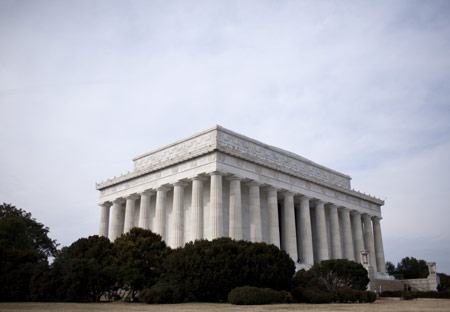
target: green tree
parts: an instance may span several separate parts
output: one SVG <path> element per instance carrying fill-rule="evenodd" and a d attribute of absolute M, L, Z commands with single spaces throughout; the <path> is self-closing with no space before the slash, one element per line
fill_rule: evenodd
<path fill-rule="evenodd" d="M 113 289 L 115 283 L 116 277 L 114 272 L 118 270 L 114 265 L 114 260 L 112 252 L 112 244 L 108 238 L 102 237 L 96 235 L 86 238 L 82 238 L 72 243 L 69 247 L 65 247 L 58 253 L 52 266 L 50 276 L 55 275 L 54 272 L 59 272 L 59 286 L 56 290 L 56 297 L 66 301 L 99 301 L 102 296 Z"/>
<path fill-rule="evenodd" d="M 390 261 L 386 261 L 385 265 L 386 271 L 389 275 L 392 275 L 396 273 L 396 269 L 395 265 L 391 262 Z"/>
<path fill-rule="evenodd" d="M 121 286 L 130 291 L 130 299 L 134 300 L 137 292 L 144 289 L 155 285 L 159 278 L 161 273 L 160 267 L 170 250 L 162 240 L 161 236 L 150 231 L 139 228 L 133 228 L 127 233 L 116 239 L 113 245 L 113 253 L 116 259 L 116 263 L 119 268 L 119 277 L 121 282 Z"/>
<path fill-rule="evenodd" d="M 344 259 L 333 259 L 331 260 L 325 260 L 313 266 L 311 270 L 317 277 L 320 283 L 330 292 L 332 292 L 337 289 L 344 288 L 350 288 L 360 290 L 366 290 L 369 280 L 367 271 L 361 264 Z"/>
<path fill-rule="evenodd" d="M 175 249 L 166 259 L 164 266 L 165 278 L 174 284 L 179 285 L 185 292 L 189 300 L 206 301 L 226 301 L 228 293 L 235 287 L 248 285 L 258 287 L 264 287 L 276 289 L 289 289 L 290 281 L 295 270 L 295 265 L 286 252 L 273 245 L 262 243 L 254 243 L 242 241 L 235 241 L 228 238 L 220 238 L 212 241 L 200 240 L 186 244 L 184 248 Z"/>
<path fill-rule="evenodd" d="M 395 273 L 398 274 L 402 274 L 405 279 L 426 278 L 429 273 L 428 266 L 425 260 L 419 260 L 413 257 L 404 257 L 398 264 Z"/>
<path fill-rule="evenodd" d="M 446 290 L 450 290 L 450 276 L 444 273 L 438 273 L 438 275 L 440 279 L 441 290 L 446 291 Z"/>
<path fill-rule="evenodd" d="M 0 207 L 0 301 L 23 301 L 29 299 L 29 282 L 34 272 L 36 265 L 46 263 L 48 256 L 54 256 L 57 251 L 57 242 L 48 237 L 49 229 L 42 224 L 38 222 L 27 212 L 12 205 L 3 203 Z"/>

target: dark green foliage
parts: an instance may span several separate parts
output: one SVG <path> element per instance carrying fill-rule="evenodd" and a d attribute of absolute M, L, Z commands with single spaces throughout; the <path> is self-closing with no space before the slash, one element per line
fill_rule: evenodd
<path fill-rule="evenodd" d="M 334 300 L 338 302 L 372 302 L 373 296 L 367 292 L 365 290 L 369 281 L 366 269 L 360 264 L 344 259 L 335 259 L 331 260 L 326 260 L 314 265 L 309 271 L 301 270 L 296 273 L 292 280 L 292 293 L 294 297 L 298 302 L 311 303 L 328 303 Z"/>
<path fill-rule="evenodd" d="M 400 298 L 402 296 L 403 292 L 404 291 L 393 291 L 385 290 L 387 291 L 383 291 L 380 296 L 383 297 L 391 297 Z"/>
<path fill-rule="evenodd" d="M 113 245 L 113 252 L 119 271 L 119 278 L 121 287 L 130 290 L 131 300 L 134 300 L 135 294 L 140 290 L 151 287 L 156 284 L 161 274 L 161 269 L 160 267 L 170 250 L 162 240 L 161 236 L 150 231 L 139 228 L 133 228 L 127 233 L 116 239 Z"/>
<path fill-rule="evenodd" d="M 292 284 L 293 288 L 298 287 L 306 289 L 318 289 L 323 291 L 327 291 L 327 289 L 324 284 L 320 281 L 315 271 L 311 270 L 305 271 L 307 270 L 302 269 L 298 271 L 297 271 L 292 279 Z"/>
<path fill-rule="evenodd" d="M 433 298 L 450 299 L 450 291 L 444 291 L 440 292 L 434 291 L 384 291 L 381 293 L 381 297 L 390 297 L 405 298 L 406 296 L 406 300 L 417 298 Z"/>
<path fill-rule="evenodd" d="M 52 240 L 48 237 L 49 229 L 32 218 L 31 214 L 21 209 L 19 209 L 9 204 L 3 203 L 0 207 L 0 248 L 12 248 L 16 250 L 25 251 L 33 250 L 39 260 L 46 260 L 48 256 L 55 256 L 57 249 L 57 244 L 55 240 Z"/>
<path fill-rule="evenodd" d="M 141 291 L 138 296 L 139 301 L 148 303 L 153 304 L 168 304 L 179 303 L 183 302 L 184 298 L 184 291 L 179 285 L 167 283 L 157 284 L 151 288 L 147 288 Z"/>
<path fill-rule="evenodd" d="M 331 303 L 333 300 L 333 296 L 328 292 L 321 290 L 317 288 L 310 288 L 296 287 L 292 290 L 292 294 L 295 300 L 300 303 L 312 303 L 316 304 L 323 303 Z"/>
<path fill-rule="evenodd" d="M 275 246 L 262 243 L 253 243 L 242 241 L 234 241 L 228 238 L 220 238 L 212 241 L 202 240 L 186 244 L 184 248 L 175 249 L 166 259 L 164 266 L 166 278 L 180 285 L 185 289 L 188 300 L 207 301 L 214 302 L 227 300 L 228 293 L 235 287 L 248 285 L 265 288 L 271 288 L 279 290 L 289 289 L 291 279 L 295 269 L 294 263 L 286 253 Z"/>
<path fill-rule="evenodd" d="M 415 293 L 407 291 L 405 291 L 401 294 L 403 295 L 400 297 L 402 300 L 410 300 L 417 299 L 417 297 Z"/>
<path fill-rule="evenodd" d="M 413 257 L 405 257 L 398 263 L 396 268 L 390 261 L 386 262 L 386 268 L 388 273 L 392 275 L 400 276 L 404 279 L 408 279 L 425 278 L 429 275 L 429 271 L 428 266 L 425 260 L 419 260 Z"/>
<path fill-rule="evenodd" d="M 49 230 L 42 224 L 33 219 L 30 213 L 5 203 L 0 206 L 0 301 L 24 301 L 29 299 L 29 283 L 37 265 L 47 262 L 47 257 L 55 254 L 57 249 L 56 241 L 49 239 L 48 234 Z"/>
<path fill-rule="evenodd" d="M 367 271 L 361 264 L 344 259 L 333 259 L 331 260 L 326 260 L 314 265 L 311 269 L 312 273 L 316 275 L 319 284 L 318 287 L 323 289 L 324 287 L 327 291 L 332 292 L 337 289 L 344 288 L 350 288 L 360 290 L 365 290 L 369 281 Z"/>
<path fill-rule="evenodd" d="M 343 288 L 342 289 L 338 289 L 333 292 L 333 301 L 337 303 L 356 303 L 354 302 L 363 303 L 370 303 L 375 301 L 376 299 L 376 294 L 373 292 L 353 289 L 349 289 Z"/>
<path fill-rule="evenodd" d="M 396 273 L 399 274 L 403 274 L 403 275 L 405 279 L 426 278 L 429 274 L 429 272 L 427 264 L 425 260 L 418 260 L 413 257 L 410 258 L 408 257 L 402 259 L 400 263 L 397 264 Z"/>
<path fill-rule="evenodd" d="M 250 286 L 244 286 L 242 287 L 237 287 L 230 291 L 228 295 L 228 302 L 232 304 L 239 305 L 258 305 L 262 304 L 283 303 L 288 303 L 292 302 L 292 296 L 288 292 L 284 291 L 279 291 L 268 288 L 261 288 Z"/>
<path fill-rule="evenodd" d="M 444 291 L 446 290 L 450 290 L 450 276 L 444 273 L 438 273 L 438 275 L 440 279 L 440 290 Z"/>
<path fill-rule="evenodd" d="M 385 265 L 386 271 L 389 275 L 394 275 L 396 273 L 396 269 L 395 265 L 391 262 L 390 261 L 386 261 Z"/>
<path fill-rule="evenodd" d="M 68 247 L 64 247 L 56 257 L 54 262 L 48 272 L 43 271 L 36 274 L 33 279 L 33 284 L 36 290 L 33 290 L 33 299 L 47 301 L 45 294 L 53 293 L 53 300 L 86 302 L 84 301 L 99 301 L 102 295 L 111 290 L 114 286 L 116 278 L 115 273 L 114 261 L 112 253 L 112 245 L 106 237 L 93 236 L 86 238 L 81 238 Z"/>
<path fill-rule="evenodd" d="M 61 266 L 57 265 L 56 267 L 50 268 L 47 263 L 36 266 L 32 277 L 30 281 L 29 290 L 30 288 L 30 301 L 63 301 L 63 294 L 58 294 L 58 290 L 60 289 L 62 280 L 62 273 Z"/>

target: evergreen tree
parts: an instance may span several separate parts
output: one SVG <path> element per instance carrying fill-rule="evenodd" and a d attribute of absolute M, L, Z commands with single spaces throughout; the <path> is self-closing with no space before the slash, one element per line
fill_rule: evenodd
<path fill-rule="evenodd" d="M 48 237 L 49 229 L 32 218 L 31 214 L 10 204 L 3 203 L 0 207 L 0 301 L 23 301 L 29 299 L 29 283 L 32 276 L 37 265 L 46 265 L 48 256 L 54 256 L 57 251 L 57 242 Z"/>

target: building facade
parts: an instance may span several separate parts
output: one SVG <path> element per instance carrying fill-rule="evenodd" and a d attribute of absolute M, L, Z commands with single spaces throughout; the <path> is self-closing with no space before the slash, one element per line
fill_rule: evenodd
<path fill-rule="evenodd" d="M 215 126 L 202 132 L 153 151 L 133 158 L 134 171 L 97 184 L 96 188 L 100 191 L 101 218 L 99 234 L 114 240 L 134 227 L 141 227 L 159 234 L 168 245 L 175 248 L 198 239 L 212 239 L 225 236 L 238 240 L 242 239 L 250 241 L 271 243 L 283 249 L 301 266 L 307 268 L 320 261 L 335 258 L 344 258 L 360 262 L 360 250 L 369 250 L 371 264 L 378 275 L 385 275 L 385 261 L 380 223 L 383 200 L 352 190 L 349 176 L 322 166 L 293 153 L 262 143 L 219 126 Z"/>

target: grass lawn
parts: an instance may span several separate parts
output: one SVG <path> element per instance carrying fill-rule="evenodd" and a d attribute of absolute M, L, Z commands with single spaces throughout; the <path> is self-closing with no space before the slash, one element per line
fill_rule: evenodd
<path fill-rule="evenodd" d="M 319 304 L 315 305 L 307 304 L 288 304 L 268 305 L 246 306 L 237 306 L 226 303 L 222 304 L 206 303 L 191 303 L 168 305 L 152 305 L 137 303 L 125 303 L 121 302 L 107 303 L 4 303 L 0 303 L 0 312 L 51 312 L 55 311 L 62 312 L 95 311 L 108 312 L 139 312 L 143 311 L 160 312 L 174 311 L 185 312 L 221 311 L 225 312 L 232 311 L 247 311 L 251 312 L 268 311 L 375 311 L 373 312 L 384 311 L 400 312 L 429 311 L 433 312 L 442 311 L 450 312 L 450 300 L 442 299 L 421 299 L 406 301 L 402 301 L 398 299 L 382 299 L 370 304 Z"/>

